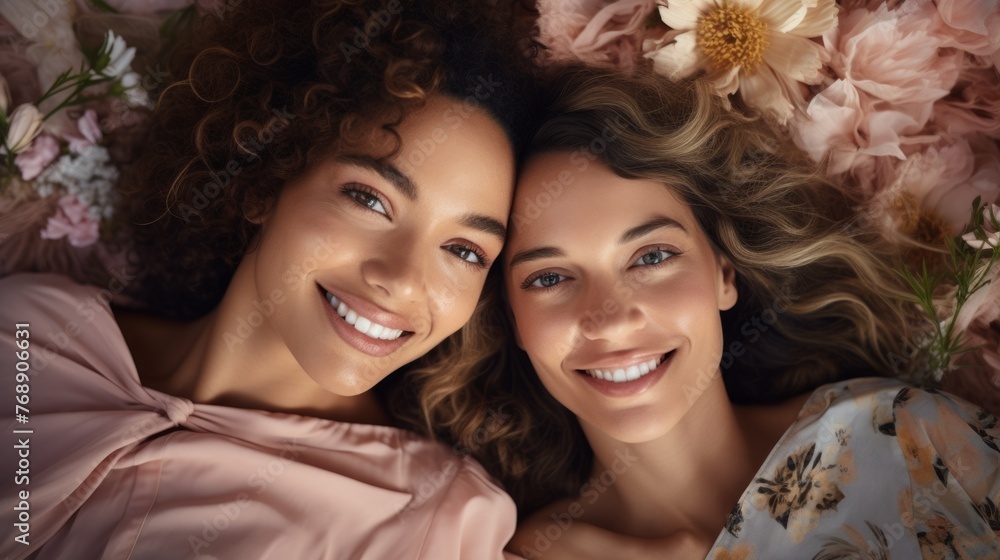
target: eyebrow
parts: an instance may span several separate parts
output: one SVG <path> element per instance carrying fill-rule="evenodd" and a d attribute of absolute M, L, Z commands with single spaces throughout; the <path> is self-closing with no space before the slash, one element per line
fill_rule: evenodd
<path fill-rule="evenodd" d="M 618 244 L 626 244 L 647 234 L 658 229 L 666 227 L 676 228 L 687 233 L 686 228 L 679 222 L 671 218 L 661 216 L 648 221 L 638 226 L 629 229 L 619 239 Z M 555 247 L 547 246 L 516 253 L 511 259 L 508 267 L 513 268 L 517 265 L 527 262 L 549 258 L 566 256 L 565 252 Z"/>
<path fill-rule="evenodd" d="M 364 168 L 376 172 L 391 184 L 407 198 L 413 201 L 417 200 L 417 188 L 408 177 L 391 164 L 381 162 L 368 156 L 351 154 L 347 154 L 336 157 L 338 161 Z"/>
<path fill-rule="evenodd" d="M 510 261 L 508 267 L 513 268 L 518 265 L 526 262 L 548 258 L 559 257 L 564 257 L 565 253 L 561 250 L 555 247 L 543 247 L 530 250 L 522 251 L 515 254 Z"/>
<path fill-rule="evenodd" d="M 465 226 L 473 228 L 494 236 L 498 237 L 502 244 L 506 240 L 507 228 L 497 219 L 481 214 L 467 214 L 462 219 L 460 223 Z"/>
<path fill-rule="evenodd" d="M 651 232 L 664 227 L 677 228 L 686 233 L 688 233 L 686 229 L 682 224 L 675 220 L 664 216 L 660 216 L 638 226 L 631 228 L 624 233 L 619 240 L 619 244 L 625 244 L 641 237 Z"/>

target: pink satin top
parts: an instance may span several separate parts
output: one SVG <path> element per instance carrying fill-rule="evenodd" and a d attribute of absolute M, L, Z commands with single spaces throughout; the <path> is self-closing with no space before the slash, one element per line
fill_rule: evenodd
<path fill-rule="evenodd" d="M 413 433 L 390 427 L 343 423 L 296 415 L 198 404 L 142 386 L 123 336 L 100 290 L 55 275 L 23 274 L 0 279 L 0 354 L 4 436 L 1 510 L 5 521 L 0 556 L 5 558 L 210 559 L 503 559 L 502 549 L 515 529 L 515 505 L 476 462 Z M 15 374 L 24 333 L 28 331 L 28 388 L 17 389 Z M 30 397 L 21 410 L 15 407 L 18 393 Z M 14 473 L 20 460 L 25 472 L 19 479 Z"/>

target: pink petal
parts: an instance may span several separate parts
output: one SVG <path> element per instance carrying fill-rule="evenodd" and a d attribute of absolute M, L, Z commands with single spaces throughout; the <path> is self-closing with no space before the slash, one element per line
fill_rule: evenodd
<path fill-rule="evenodd" d="M 34 180 L 59 154 L 60 150 L 59 145 L 57 140 L 51 136 L 44 134 L 37 137 L 28 148 L 18 154 L 15 159 L 15 165 L 20 169 L 22 178 L 27 181 Z"/>

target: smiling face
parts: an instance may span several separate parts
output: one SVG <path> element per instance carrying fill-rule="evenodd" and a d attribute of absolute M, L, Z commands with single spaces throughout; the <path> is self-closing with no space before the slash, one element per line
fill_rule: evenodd
<path fill-rule="evenodd" d="M 316 165 L 299 179 L 285 186 L 274 207 L 263 218 L 258 246 L 239 267 L 249 269 L 248 293 L 260 302 L 280 300 L 265 322 L 312 380 L 333 393 L 346 396 L 364 393 L 389 373 L 424 354 L 468 322 L 480 296 L 489 266 L 502 249 L 514 178 L 513 154 L 505 133 L 496 122 L 481 110 L 472 111 L 449 97 L 435 97 L 421 110 L 409 115 L 398 128 L 403 148 L 387 164 L 375 160 L 383 145 L 339 156 Z"/>
<path fill-rule="evenodd" d="M 505 279 L 519 340 L 548 391 L 579 418 L 585 430 L 595 429 L 623 442 L 648 441 L 666 433 L 686 414 L 708 382 L 718 376 L 723 344 L 720 311 L 734 306 L 737 297 L 732 266 L 715 251 L 694 218 L 689 206 L 662 184 L 650 181 L 622 179 L 602 164 L 590 166 L 586 173 L 576 173 L 556 197 L 542 187 L 573 168 L 569 152 L 539 154 L 528 162 L 519 179 L 508 246 Z M 549 202 L 539 213 L 542 199 Z"/>

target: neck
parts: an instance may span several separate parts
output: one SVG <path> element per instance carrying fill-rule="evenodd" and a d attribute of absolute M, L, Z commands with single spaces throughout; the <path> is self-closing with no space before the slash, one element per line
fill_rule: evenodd
<path fill-rule="evenodd" d="M 684 531 L 713 543 L 724 524 L 727 516 L 751 480 L 764 456 L 749 441 L 741 427 L 744 423 L 740 412 L 729 401 L 719 374 L 698 398 L 684 417 L 666 434 L 655 440 L 638 444 L 626 444 L 612 439 L 592 427 L 584 425 L 584 430 L 594 452 L 595 462 L 591 480 L 592 487 L 603 493 L 593 507 L 594 522 L 609 530 L 642 538 L 661 538 Z"/>
<path fill-rule="evenodd" d="M 306 373 L 255 304 L 259 299 L 252 283 L 252 256 L 248 255 L 240 265 L 219 306 L 208 315 L 183 327 L 179 338 L 192 341 L 183 358 L 163 384 L 167 392 L 188 398 L 197 403 L 266 410 L 271 412 L 290 413 L 352 423 L 389 424 L 389 419 L 372 391 L 355 396 L 341 396 L 325 390 Z"/>

